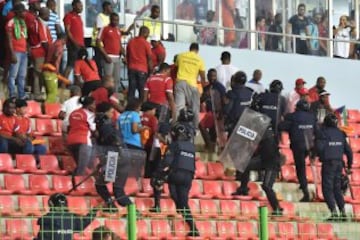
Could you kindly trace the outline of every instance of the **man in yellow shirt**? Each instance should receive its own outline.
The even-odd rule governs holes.
[[[203,59],[198,55],[199,49],[199,45],[196,43],[191,43],[189,52],[185,52],[178,55],[175,65],[176,65],[178,69],[177,74],[177,79],[175,87],[175,99],[177,114],[182,109],[186,107],[191,109],[194,114],[194,127],[198,127],[199,122],[200,102],[200,97],[199,92],[197,87],[199,75],[201,82],[204,86],[205,82],[205,67]]]

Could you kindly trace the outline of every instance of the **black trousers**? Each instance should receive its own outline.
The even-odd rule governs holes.
[[[102,86],[102,85],[100,80],[96,80],[94,81],[86,82],[83,84],[82,93],[83,96],[88,96],[90,93],[91,92]]]
[[[127,100],[135,98],[135,91],[137,90],[139,94],[139,99],[142,100],[143,100],[144,96],[144,88],[146,81],[148,77],[148,74],[144,72],[136,71],[137,70],[128,69],[128,74],[129,86],[128,91]]]
[[[192,183],[194,173],[184,170],[177,170],[171,173],[170,173],[168,182],[169,186],[170,196],[174,201],[178,212],[180,212],[189,226],[191,231],[196,231],[195,223],[191,214],[190,208],[188,204],[189,197],[189,193]]]
[[[303,192],[308,191],[308,186],[306,175],[306,167],[305,160],[309,153],[307,150],[303,149],[292,148],[293,155],[295,163],[296,168],[296,172],[299,183],[301,188]]]
[[[337,159],[339,160],[324,161],[322,165],[322,171],[321,169],[322,179],[322,190],[325,201],[331,212],[336,211],[336,204],[341,212],[344,208],[345,204],[341,189],[341,177],[343,164],[341,159]]]

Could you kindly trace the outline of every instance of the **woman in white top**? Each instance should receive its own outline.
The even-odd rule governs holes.
[[[355,37],[356,36],[355,27],[349,25],[348,22],[348,17],[344,15],[340,17],[340,19],[339,26],[335,29],[334,30],[334,39],[335,37],[334,46],[334,57],[339,58],[349,58],[350,50],[350,43],[348,42],[343,42],[351,40],[351,37]],[[338,41],[335,40],[340,40]]]

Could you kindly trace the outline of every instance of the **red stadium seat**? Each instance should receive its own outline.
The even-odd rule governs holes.
[[[53,186],[53,190],[60,193],[67,193],[71,188],[72,190],[72,185],[71,178],[70,176],[66,176],[54,175],[52,178]]]
[[[360,153],[357,153],[353,154],[353,163],[352,167],[353,169],[358,168],[360,168]]]
[[[152,239],[157,239],[155,238],[151,238],[151,231],[147,221],[143,220],[140,220],[136,222],[137,226],[137,239],[141,240]]]
[[[87,205],[86,199],[83,197],[75,197],[69,196],[67,197],[68,203],[69,211],[74,213],[85,216],[84,215],[88,214],[89,210],[89,209]]]
[[[200,209],[201,215],[199,215],[203,218],[215,218],[219,215],[218,210],[217,204],[216,204],[214,200],[208,199],[200,199],[199,202]]]
[[[256,202],[252,201],[244,201],[240,202],[240,209],[241,215],[250,219],[257,219],[258,217],[258,207]]]
[[[207,177],[208,175],[206,165],[206,163],[202,161],[196,161],[195,164],[196,168],[195,173],[195,178],[199,178],[202,179]]]
[[[234,198],[232,196],[224,195],[224,193],[222,191],[222,182],[220,181],[216,181],[204,180],[203,182],[203,186],[204,194],[212,196],[212,198],[223,199],[230,199]]]
[[[297,179],[295,167],[294,165],[285,165],[281,167],[281,174],[284,181],[289,182],[297,182]]]
[[[126,224],[124,221],[115,219],[105,219],[104,224],[107,228],[108,228],[118,236],[122,239],[126,239],[127,234],[126,233]]]
[[[173,200],[169,198],[167,199],[162,199],[160,200],[161,212],[166,215],[169,216],[175,216],[179,215],[177,213],[175,204]]]
[[[295,231],[294,224],[290,222],[279,222],[278,224],[278,228],[279,236],[284,238],[288,240],[295,240],[297,239]]]
[[[52,191],[50,188],[50,186],[48,178],[46,175],[29,175],[29,187],[31,191],[35,194],[42,194],[49,195],[53,192]]]
[[[61,163],[62,169],[63,169],[69,172],[73,172],[74,171],[76,167],[76,163],[73,157],[71,156],[62,156],[61,159]]]
[[[315,223],[298,223],[298,239],[301,240],[311,240],[316,239],[317,236],[316,225]]]
[[[200,239],[204,239],[211,238],[211,239],[215,236],[216,236],[213,226],[211,221],[196,221],[196,226],[200,234]],[[197,238],[189,237],[189,239],[199,239]]]
[[[231,196],[237,189],[239,185],[237,182],[233,181],[224,181],[223,184],[223,191],[224,195],[229,196]]]
[[[204,194],[202,190],[201,181],[199,180],[194,180],[193,182],[192,180],[192,185],[189,193],[189,197],[192,198],[203,198],[207,199],[212,198],[212,195],[208,195]]]
[[[40,229],[40,227],[37,223],[38,219],[33,219],[31,222],[32,228],[32,232],[34,237],[35,237],[37,236]]]
[[[22,214],[22,215],[29,216],[41,216],[42,214],[40,209],[38,200],[36,196],[18,196],[19,209]]]
[[[61,130],[60,132],[57,126],[57,121],[52,119],[36,119],[36,131],[34,131],[34,135],[39,136],[61,136],[62,134]]]
[[[353,129],[353,132],[352,133],[348,133],[347,136],[350,137],[358,137],[360,134],[360,124],[356,123],[351,123],[350,122],[349,127]]]
[[[139,188],[137,180],[134,178],[131,177],[127,179],[125,187],[125,191],[127,195],[135,195],[139,190]]]
[[[356,186],[360,185],[360,169],[354,169],[352,170],[351,179],[351,185],[355,185]]]
[[[267,201],[267,198],[262,196],[262,190],[259,185],[254,182],[249,182],[248,184],[249,192],[249,196],[254,197],[252,198],[257,199],[261,201]]]
[[[60,111],[61,109],[61,104],[59,103],[45,103],[45,107],[44,105],[45,110],[45,114],[51,117],[52,118],[56,118],[57,120]]]
[[[306,174],[307,182],[310,183],[314,183],[314,177],[312,171],[311,166],[306,166]]]
[[[175,236],[180,238],[181,239],[185,239],[187,234],[188,234],[189,230],[189,229],[188,225],[183,221],[185,220],[175,219],[173,222],[173,228],[175,229],[174,234]]]
[[[220,208],[221,216],[225,218],[238,218],[240,215],[240,210],[239,201],[231,200],[220,200]]]
[[[350,141],[350,145],[352,149],[353,152],[355,153],[360,152],[360,138],[351,138]]]
[[[295,204],[291,202],[282,201],[279,203],[281,208],[283,208],[283,213],[284,217],[289,218],[287,219],[292,219],[296,220],[299,218],[296,215]]]
[[[37,166],[36,161],[33,155],[29,154],[17,154],[16,157],[16,166],[17,168],[22,170],[27,173],[45,174],[46,172],[46,171],[38,169]]]
[[[269,239],[272,240],[277,240],[281,238],[278,236],[277,235],[277,224],[274,222],[269,222],[268,225]]]
[[[6,231],[7,235],[11,237],[11,239],[16,240],[31,240],[33,239],[28,228],[28,225],[26,221],[22,219],[7,219],[5,222],[6,227]]]
[[[33,194],[33,192],[25,187],[25,180],[24,180],[22,175],[5,175],[4,178],[5,185],[5,189],[10,191],[11,193],[16,194],[25,194],[25,195],[29,194]]]
[[[149,197],[153,195],[153,189],[150,184],[150,178],[142,178],[141,180],[142,186],[141,191],[136,194],[139,197]]]
[[[49,152],[52,154],[60,155],[64,155],[69,153],[67,148],[66,147],[63,137],[53,137],[49,136],[48,139],[49,148]]]
[[[95,188],[95,180],[92,178],[90,178],[88,179],[77,187],[76,190],[71,193],[73,195],[81,195],[79,196],[86,195],[91,195],[98,196],[98,195]],[[84,178],[83,176],[76,176],[75,179],[75,183],[77,184],[81,182]]]
[[[290,144],[289,134],[286,132],[282,132],[281,134],[281,138],[280,145],[278,145],[282,148],[289,148]]]
[[[172,235],[170,226],[169,225],[167,220],[156,220],[152,219],[151,222],[151,226],[152,236],[156,238],[157,239],[161,239],[165,240],[171,238]]]
[[[209,162],[207,166],[209,176],[210,175],[218,176],[217,177],[217,179],[230,180],[235,180],[235,177],[233,176],[227,176],[224,174],[225,172],[223,164],[220,162]]]
[[[17,215],[17,212],[14,204],[13,197],[11,196],[0,196],[0,216],[13,216]]]
[[[317,235],[319,239],[335,239],[335,236],[332,224],[328,223],[318,223],[317,226]]]
[[[67,170],[64,170],[60,169],[59,162],[56,156],[54,155],[41,155],[39,156],[40,162],[40,169],[44,171],[46,171],[46,173],[53,174],[65,175],[69,173]]]
[[[216,225],[217,233],[218,237],[216,238],[211,238],[214,239],[220,239],[218,240],[227,239],[233,239],[235,238],[237,234],[236,225],[234,222],[217,222]]]
[[[257,239],[257,225],[252,222],[248,221],[249,222],[237,222],[237,230],[238,234],[241,238],[242,239]]]
[[[135,198],[135,203],[137,210],[141,212],[141,214],[146,215],[144,216],[151,215],[152,214],[148,211],[154,206],[154,200],[151,198]]]
[[[40,103],[39,103],[35,101],[27,101],[27,111],[26,116],[30,117],[43,118],[50,118],[51,116],[42,113],[42,112]]]
[[[347,119],[348,117],[347,121],[350,123],[353,123],[360,122],[360,114],[358,110],[356,109],[347,109]]]
[[[25,172],[21,169],[16,169],[14,168],[12,159],[10,154],[4,153],[0,153],[0,172],[11,173],[21,173]]]
[[[200,207],[199,204],[198,199],[189,199],[189,205],[192,215],[196,218],[200,216],[201,219]]]
[[[286,159],[285,164],[288,165],[294,165],[294,160],[292,150],[289,148],[282,148],[280,152],[284,155]]]

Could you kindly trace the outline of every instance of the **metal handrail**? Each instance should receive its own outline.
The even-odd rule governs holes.
[[[244,29],[233,28],[225,27],[217,25],[216,27],[211,26],[210,28],[216,28],[218,33],[218,31],[232,31],[244,33],[248,33],[250,36],[255,34],[256,37],[259,34],[263,34],[267,35],[284,37],[288,40],[286,42],[292,41],[295,42],[297,38],[300,38],[308,40],[316,40],[330,42],[342,42],[360,44],[360,41],[354,40],[342,40],[331,38],[319,37],[296,35],[298,34],[282,33],[277,33],[273,32],[263,31]],[[210,27],[205,25],[200,24],[180,22],[175,21],[163,20],[153,20],[151,21],[158,22],[159,22],[163,24],[167,24],[174,25],[177,30],[178,26],[178,25],[185,26],[203,28],[208,28]],[[136,25],[137,22],[149,21],[149,18],[136,18],[133,23]],[[219,41],[218,39],[217,44],[217,46],[220,46]],[[177,38],[177,36],[175,36],[175,41]],[[135,28],[134,30],[134,36],[135,34]],[[293,48],[295,49],[295,44]]]

